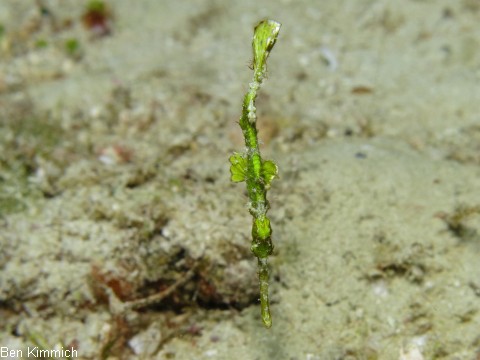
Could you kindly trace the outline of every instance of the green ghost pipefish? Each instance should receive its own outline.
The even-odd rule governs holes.
[[[231,165],[230,169],[232,182],[246,182],[249,200],[249,212],[253,217],[251,250],[258,260],[260,291],[261,315],[265,327],[270,328],[272,324],[269,306],[268,281],[269,280],[268,257],[273,251],[273,246],[271,238],[272,232],[270,221],[267,215],[269,204],[266,196],[271,182],[278,174],[278,167],[272,160],[263,160],[260,153],[257,135],[256,121],[257,117],[255,103],[258,91],[266,75],[267,68],[266,64],[268,56],[276,41],[282,24],[272,20],[263,20],[255,27],[252,45],[253,49],[253,67],[254,73],[252,81],[249,85],[249,89],[244,98],[242,113],[239,124],[243,132],[246,148],[245,153],[235,153],[229,158]]]

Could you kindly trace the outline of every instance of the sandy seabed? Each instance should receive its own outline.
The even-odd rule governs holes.
[[[0,2],[0,349],[11,358],[33,346],[41,350],[75,350],[80,359],[460,359],[480,359],[480,46],[480,3],[474,0],[448,1],[231,1],[108,1],[104,22],[92,30],[81,20],[90,2],[49,0],[35,2],[7,0]],[[251,220],[243,185],[230,183],[228,156],[244,147],[238,124],[242,98],[250,80],[251,39],[254,25],[266,16],[282,23],[281,33],[269,60],[269,77],[262,88],[257,103],[262,153],[278,163],[280,175],[269,192],[275,254],[270,260],[273,327],[267,331],[261,324],[255,260],[249,249]]]

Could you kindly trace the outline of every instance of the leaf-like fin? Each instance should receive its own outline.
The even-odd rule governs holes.
[[[245,181],[246,177],[246,167],[247,163],[245,158],[239,153],[234,153],[229,159],[229,160],[231,164],[230,170],[231,174],[231,181],[236,182],[240,182]]]
[[[262,176],[265,182],[265,184],[268,188],[271,182],[274,178],[278,176],[278,167],[274,161],[268,160],[263,162],[262,169]]]

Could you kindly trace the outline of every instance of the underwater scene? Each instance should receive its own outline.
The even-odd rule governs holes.
[[[0,359],[12,359],[153,360],[157,359],[334,360],[480,360],[480,4],[479,0],[355,0],[178,1],[160,0],[1,0],[0,5]]]

